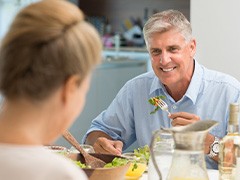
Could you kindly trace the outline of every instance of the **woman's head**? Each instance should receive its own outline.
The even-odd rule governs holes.
[[[61,0],[44,0],[37,3],[33,3],[18,13],[11,26],[2,43],[0,51],[0,89],[2,93],[6,98],[11,99],[22,97],[34,100],[42,100],[49,96],[57,89],[64,84],[67,79],[73,75],[79,75],[79,85],[100,60],[102,47],[100,37],[94,28],[84,20],[84,15],[76,6],[68,2]]]
[[[192,39],[192,29],[190,23],[182,13],[176,10],[168,10],[158,13],[155,14],[151,17],[149,19],[144,26],[143,30],[145,42],[146,42],[147,47],[149,47],[148,41],[150,37],[154,34],[158,33],[162,33],[174,29],[181,33],[185,40],[188,42]]]

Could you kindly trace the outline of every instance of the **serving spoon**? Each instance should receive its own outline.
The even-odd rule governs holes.
[[[86,165],[91,167],[92,168],[100,168],[104,167],[104,166],[106,163],[100,159],[93,156],[89,154],[84,150],[73,136],[67,129],[63,134],[62,134],[65,139],[72,145],[81,153],[85,160]]]

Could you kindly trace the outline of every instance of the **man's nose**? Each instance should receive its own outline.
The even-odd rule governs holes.
[[[169,53],[162,53],[160,56],[160,64],[164,65],[165,64],[169,63],[171,60],[169,55],[167,54]]]

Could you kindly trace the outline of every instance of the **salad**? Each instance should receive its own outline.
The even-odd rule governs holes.
[[[128,160],[124,158],[119,158],[115,157],[112,161],[113,162],[108,163],[103,167],[107,168],[116,167],[126,165],[128,162]]]
[[[74,161],[76,165],[80,167],[81,168],[91,168],[91,166],[87,166],[86,164],[82,163],[79,161]]]
[[[136,157],[140,159],[136,161],[132,161],[130,160],[125,158],[121,158],[115,157],[112,161],[112,162],[108,163],[103,167],[105,168],[109,168],[121,166],[125,165],[129,162],[133,163],[132,170],[133,171],[138,168],[138,164],[136,163],[142,162],[146,162],[148,164],[149,159],[150,155],[150,150],[148,145],[146,145],[133,150],[135,151],[133,152]],[[74,161],[76,165],[77,165],[81,168],[91,168],[90,166],[86,166],[86,164],[82,163],[79,161]]]
[[[128,159],[122,158],[115,157],[112,161],[113,162],[108,163],[103,167],[105,168],[109,168],[121,166],[125,165],[130,161],[126,160]],[[80,167],[81,168],[91,168],[91,166],[87,166],[86,164],[82,163],[79,161],[74,161],[76,165]]]
[[[163,99],[163,101],[166,97],[162,95],[158,96],[156,96],[149,99],[148,102],[156,107],[154,110],[155,111],[150,112],[150,114],[153,114],[157,112],[160,108],[158,105],[158,103],[159,99]]]
[[[140,161],[147,162],[147,164],[148,164],[150,156],[150,150],[148,145],[145,145],[145,146],[137,148],[138,149],[134,149],[134,154],[135,156],[140,158],[139,162]]]

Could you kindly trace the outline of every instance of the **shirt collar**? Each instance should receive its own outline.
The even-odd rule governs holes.
[[[156,75],[154,75],[154,78],[152,83],[151,86],[149,94],[151,95],[152,94],[156,91],[160,89],[163,89],[164,86],[163,85],[160,81]]]
[[[195,65],[194,68],[194,72],[191,81],[187,90],[187,91],[184,96],[190,98],[193,103],[194,104],[195,104],[198,94],[199,91],[201,86],[203,74],[203,71],[201,67],[195,59],[194,61]],[[163,84],[160,81],[156,75],[155,76],[151,85],[151,86],[150,90],[149,95],[153,94],[155,91],[160,90],[160,92],[167,93],[165,88]]]
[[[196,102],[197,97],[199,93],[202,81],[203,75],[203,70],[196,60],[194,60],[195,64],[194,68],[194,72],[190,83],[186,93],[185,92],[185,96],[192,100],[193,104],[197,103]]]

